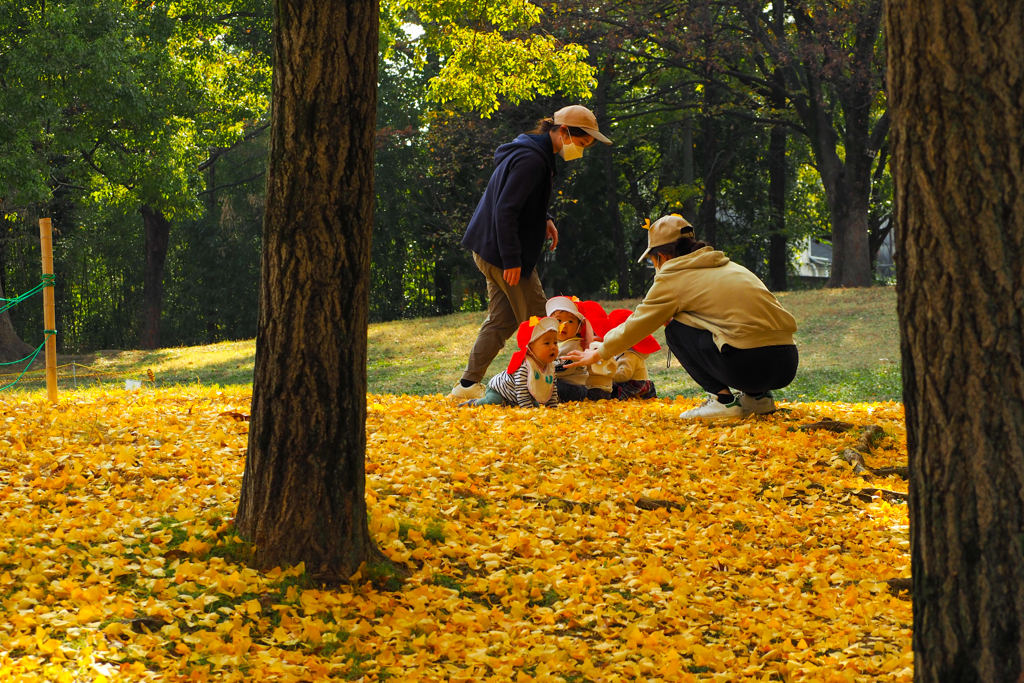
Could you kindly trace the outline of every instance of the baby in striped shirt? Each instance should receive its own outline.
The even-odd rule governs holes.
[[[558,403],[558,392],[554,377],[555,363],[559,350],[557,338],[559,323],[556,319],[549,317],[533,318],[520,324],[516,337],[519,349],[513,356],[506,370],[491,378],[484,397],[466,402],[462,406],[503,405],[526,407],[555,407]]]

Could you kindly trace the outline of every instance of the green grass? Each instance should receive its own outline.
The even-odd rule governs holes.
[[[794,384],[777,394],[788,399],[835,401],[899,400],[901,392],[895,289],[890,286],[866,289],[801,291],[779,294],[780,302],[796,317],[799,329],[796,338],[800,353],[800,370]],[[485,312],[372,324],[369,329],[368,376],[370,393],[419,394],[447,392],[460,376]],[[59,357],[59,363],[79,362],[103,373],[123,373],[141,379],[152,369],[158,385],[175,384],[227,385],[251,383],[254,364],[254,340],[190,347],[168,348],[155,351],[101,351],[88,355]],[[667,371],[665,351],[650,357],[648,364],[660,396],[695,395],[701,392],[674,360]],[[84,377],[91,372],[77,367],[78,386],[99,382],[123,381],[124,374]],[[513,350],[509,344],[491,366],[492,374],[506,365]],[[607,308],[634,308],[638,301],[603,302]],[[71,388],[70,371],[62,371],[61,388]],[[42,385],[38,378],[25,383],[25,389],[38,390]],[[655,335],[664,346],[663,330]]]

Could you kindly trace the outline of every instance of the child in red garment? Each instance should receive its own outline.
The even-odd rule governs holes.
[[[645,361],[651,354],[661,350],[661,346],[651,334],[615,358],[616,369],[613,375],[613,396],[620,400],[627,400],[632,398],[649,399],[657,398],[656,388],[650,379]],[[608,314],[609,329],[619,326],[634,313],[626,309],[617,309]]]
[[[532,317],[520,324],[516,337],[519,349],[513,356],[506,370],[497,374],[490,380],[484,397],[466,402],[462,406],[500,405],[526,407],[556,407],[558,403],[558,393],[554,378],[555,362],[558,356],[558,343],[557,338],[559,323],[555,318],[547,317],[542,318]]]
[[[579,307],[582,303],[577,297],[557,296],[547,300],[546,309],[548,315],[557,319],[560,323],[558,338],[560,358],[570,351],[587,349],[594,338],[592,327]],[[567,371],[563,370],[561,361],[556,361],[555,377],[560,402],[583,401],[587,396],[587,385],[588,372],[586,368],[574,368]]]
[[[586,385],[588,400],[609,400],[613,398],[614,385],[612,376],[616,368],[616,363],[614,358],[596,362],[588,368],[588,373]],[[603,338],[604,334],[614,327],[608,319],[608,315],[599,303],[592,301],[581,301],[577,305],[593,328],[594,340],[588,348],[595,348]]]

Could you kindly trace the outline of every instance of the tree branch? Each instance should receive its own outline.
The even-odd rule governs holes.
[[[242,185],[257,179],[265,175],[265,170],[258,173],[245,179],[239,181],[218,186],[217,187],[199,192],[197,196],[201,196],[214,193],[220,190]]]
[[[270,122],[255,127],[245,134],[242,138],[226,148],[217,148],[206,161],[202,162],[198,167],[198,171],[202,172],[214,164],[220,157],[229,153],[240,145],[253,139],[269,128]]]

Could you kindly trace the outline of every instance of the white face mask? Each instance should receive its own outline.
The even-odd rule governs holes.
[[[563,142],[563,146],[559,152],[560,156],[567,161],[575,160],[581,158],[583,155],[583,148],[580,146],[575,144],[570,135],[567,143]]]

